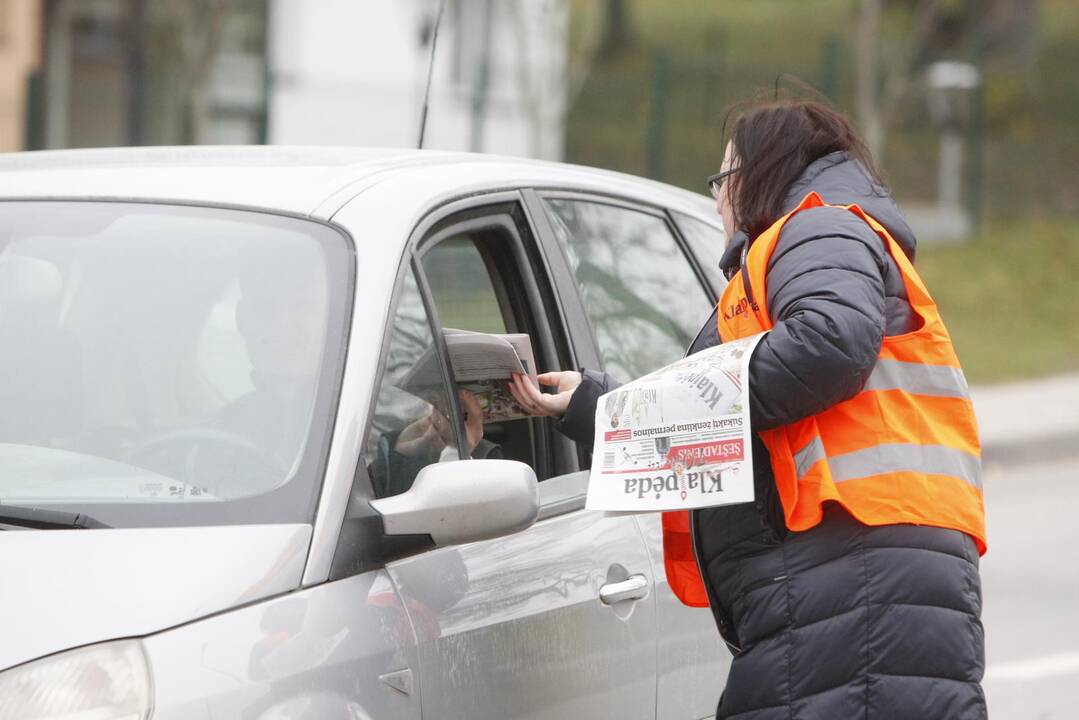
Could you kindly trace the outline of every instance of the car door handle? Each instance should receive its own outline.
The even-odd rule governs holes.
[[[645,575],[641,574],[630,575],[626,580],[618,582],[605,584],[600,589],[600,601],[609,606],[623,601],[641,599],[647,596],[649,583]]]

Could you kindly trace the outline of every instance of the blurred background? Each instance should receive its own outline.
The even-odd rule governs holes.
[[[446,0],[434,64],[425,147],[518,155],[598,166],[651,177],[700,192],[721,161],[726,108],[754,94],[792,86],[796,76],[855,118],[921,241],[917,264],[944,312],[975,394],[985,449],[991,551],[984,566],[989,651],[986,685],[995,717],[1079,718],[1079,622],[1079,566],[1061,558],[1074,539],[1072,509],[1079,500],[1079,99],[1079,0]],[[273,143],[415,147],[439,0],[0,0],[0,151],[98,146]]]
[[[1079,3],[1074,0],[789,0],[447,0],[432,85],[426,147],[523,155],[619,169],[703,192],[703,178],[719,167],[725,111],[735,101],[799,78],[855,117],[922,243],[920,265],[945,310],[971,380],[993,382],[1079,369],[1079,319],[1073,280],[1079,273],[1079,88]],[[0,0],[0,151],[94,146],[247,143],[414,146],[438,0]]]

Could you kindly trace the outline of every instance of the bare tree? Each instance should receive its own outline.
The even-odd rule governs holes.
[[[939,21],[942,4],[940,0],[907,0],[901,4],[910,7],[910,32],[886,35],[882,29],[885,0],[861,0],[858,8],[856,45],[856,102],[857,114],[867,146],[874,157],[881,161],[886,150],[887,136],[901,103],[908,95],[918,78],[921,60],[925,58]]]
[[[635,43],[635,33],[633,28],[632,15],[629,0],[606,0],[602,36],[600,47],[601,57],[613,57],[623,52]]]
[[[996,63],[1009,67],[1029,71],[1035,64],[1039,55],[1041,42],[1038,19],[1038,3],[1033,0],[993,0],[988,15],[986,36],[993,46],[993,59]]]
[[[235,4],[235,0],[188,0],[182,3],[169,0],[157,0],[152,8],[160,14],[162,24],[166,29],[166,36],[171,42],[176,58],[180,93],[185,102],[184,141],[198,145],[207,141],[210,115],[210,81],[214,62],[217,57],[224,18]]]
[[[857,7],[855,48],[856,60],[856,102],[857,114],[867,145],[878,159],[886,152],[888,134],[902,104],[920,91],[921,73],[932,60],[971,57],[992,67],[1028,69],[1036,60],[1039,43],[1036,2],[1032,0],[859,0]]]
[[[879,103],[878,82],[878,63],[879,55],[877,49],[880,37],[880,22],[883,0],[862,0],[858,13],[855,51],[857,59],[856,66],[856,99],[857,115],[862,127],[862,134],[872,155],[879,158],[883,139],[883,125]]]
[[[529,150],[532,157],[551,159],[561,159],[562,146],[552,147],[543,141],[553,135],[561,139],[564,131],[570,89],[567,84],[569,44],[567,35],[569,22],[567,5],[562,1],[542,4],[527,0],[514,0],[505,4],[511,19],[514,43],[518,49],[514,58],[517,80],[516,87],[520,100],[519,106],[529,122]]]
[[[188,68],[189,130],[191,141],[198,144],[206,141],[210,114],[209,91],[209,82],[214,59],[217,55],[224,16],[230,4],[229,0],[202,0],[192,4],[203,8],[204,33],[201,39],[188,36],[189,42],[185,48],[185,64]]]

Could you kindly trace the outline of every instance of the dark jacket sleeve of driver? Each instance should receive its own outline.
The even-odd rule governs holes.
[[[837,208],[817,208],[796,214],[785,226],[771,258],[766,277],[768,309],[775,326],[757,347],[750,363],[751,416],[754,429],[759,431],[789,424],[824,410],[860,392],[875,365],[884,334],[885,320],[884,274],[895,270],[880,238],[865,223],[846,210]]]

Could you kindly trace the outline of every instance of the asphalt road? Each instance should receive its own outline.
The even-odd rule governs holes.
[[[1079,720],[1079,457],[1064,461],[1012,467],[987,467],[985,475],[989,551],[981,564],[984,600],[983,617],[987,638],[987,670],[984,684],[992,720]]]

